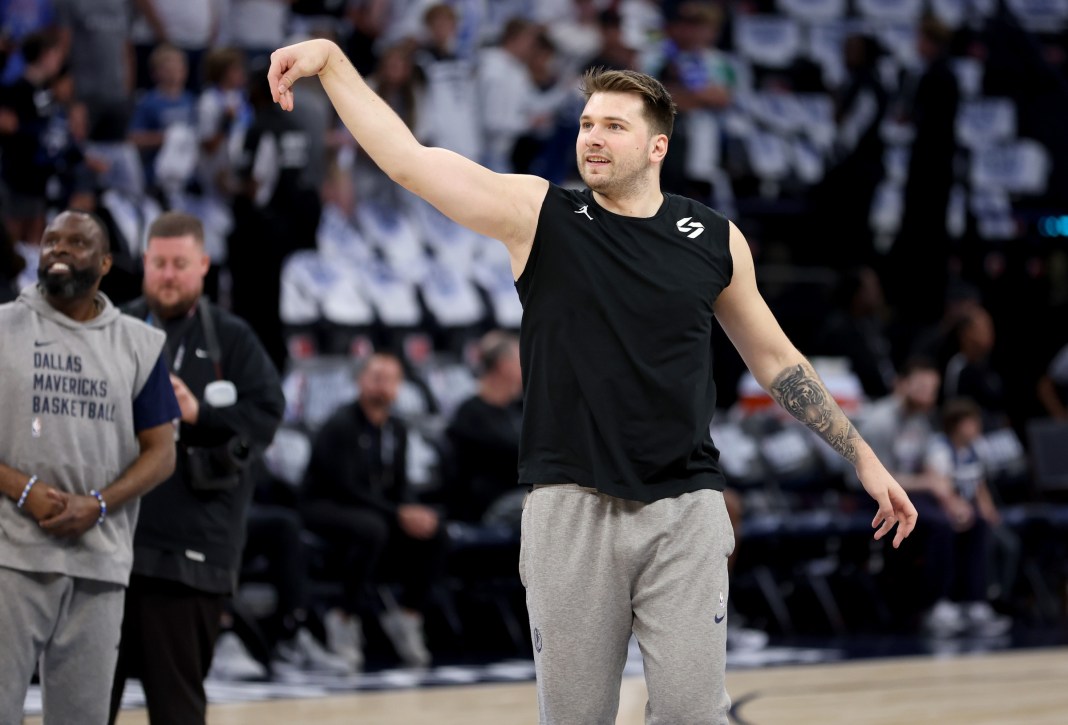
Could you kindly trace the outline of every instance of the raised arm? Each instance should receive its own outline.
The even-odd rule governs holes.
[[[273,53],[268,78],[274,100],[284,109],[293,110],[293,85],[300,78],[317,75],[337,112],[355,139],[381,169],[405,188],[426,200],[454,221],[479,233],[500,240],[508,247],[516,277],[522,272],[535,232],[541,205],[548,188],[548,182],[536,176],[495,173],[450,150],[421,146],[402,120],[367,84],[336,45],[326,40],[311,40],[277,50]]]
[[[834,400],[810,364],[788,339],[758,291],[751,252],[741,232],[731,223],[730,245],[734,268],[731,284],[719,295],[715,308],[717,318],[755,378],[787,412],[821,436],[830,446],[854,466],[865,489],[880,506],[872,524],[876,539],[880,539],[898,524],[893,544],[896,548],[915,526],[917,513],[904,490],[879,461]]]

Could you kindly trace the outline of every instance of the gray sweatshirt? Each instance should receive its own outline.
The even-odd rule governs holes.
[[[134,426],[133,401],[145,385],[158,360],[165,340],[163,333],[121,312],[102,294],[97,295],[104,307],[91,321],[80,323],[55,310],[34,286],[25,288],[17,300],[0,306],[0,462],[65,491],[85,495],[92,489],[103,490],[139,457],[140,449]],[[109,513],[105,522],[73,540],[57,538],[45,533],[32,518],[17,509],[16,502],[4,497],[0,504],[0,566],[39,573],[54,573],[126,585],[132,563],[132,538],[138,511],[137,500]]]

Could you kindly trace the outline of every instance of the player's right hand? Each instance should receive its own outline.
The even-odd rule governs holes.
[[[336,46],[332,42],[322,39],[314,39],[281,48],[272,53],[268,78],[273,100],[285,110],[289,111],[293,110],[293,86],[299,79],[319,74],[326,66]]]

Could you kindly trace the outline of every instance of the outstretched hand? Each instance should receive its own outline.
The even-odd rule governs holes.
[[[893,540],[893,548],[898,548],[903,540],[910,534],[916,525],[918,514],[907,494],[901,486],[890,474],[881,463],[876,462],[857,469],[858,475],[865,490],[877,503],[879,507],[871,526],[876,529],[874,536],[875,540],[880,540],[897,525],[897,531]]]
[[[287,111],[292,111],[294,106],[293,86],[301,78],[317,75],[324,69],[330,59],[334,44],[323,39],[315,39],[284,47],[271,54],[271,64],[267,74],[273,100]]]

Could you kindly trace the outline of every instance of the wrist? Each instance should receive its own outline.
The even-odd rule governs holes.
[[[31,475],[31,476],[25,485],[19,497],[16,505],[18,509],[22,510],[29,496],[32,489],[39,479],[37,475]]]
[[[92,496],[97,499],[99,507],[99,514],[96,525],[101,525],[106,519],[108,512],[108,508],[107,503],[102,494],[94,489],[88,493]]]
[[[326,54],[324,62],[316,74],[321,78],[332,70],[334,66],[339,60],[343,60],[344,56],[339,47],[332,41],[325,39],[317,39],[311,42],[322,44],[326,49]]]
[[[854,465],[857,474],[863,478],[868,472],[882,468],[882,464],[869,446],[863,445],[859,443],[855,446],[856,454],[856,461]]]

